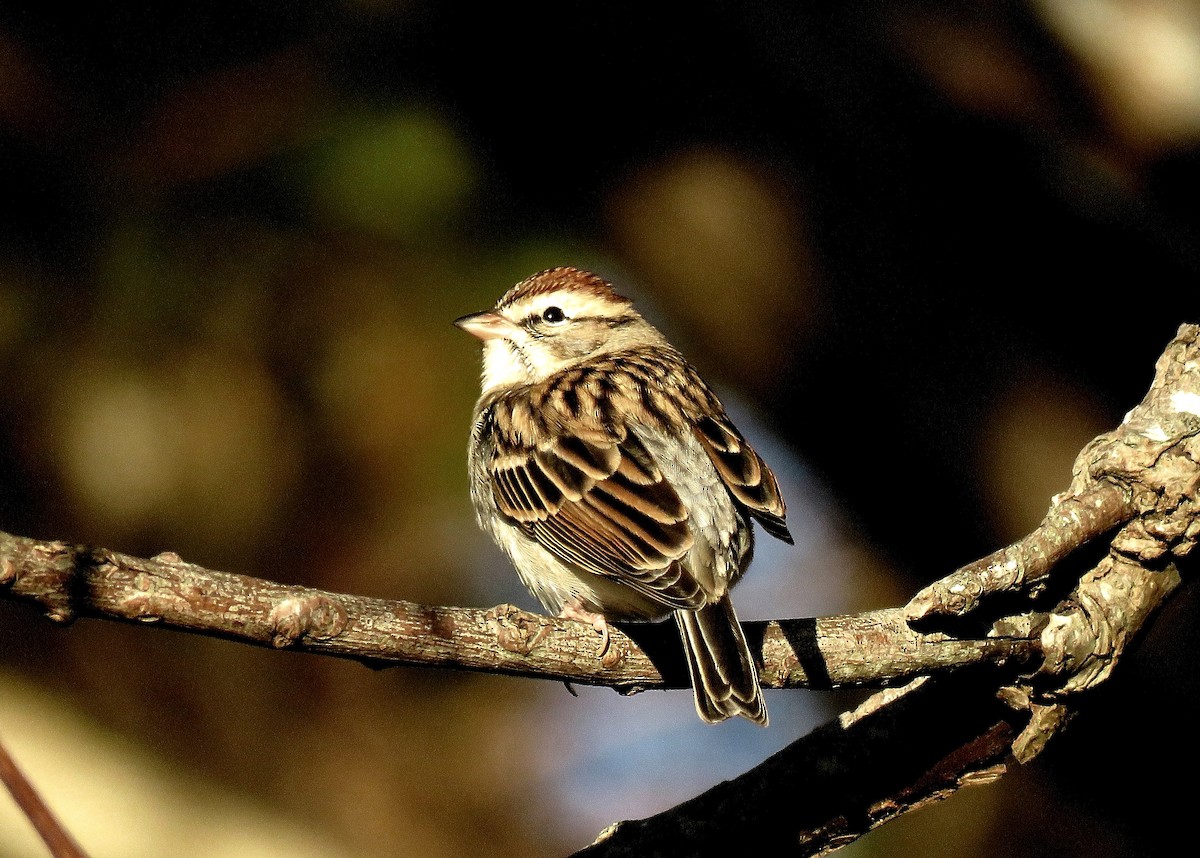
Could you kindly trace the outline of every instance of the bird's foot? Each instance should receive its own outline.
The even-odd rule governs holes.
[[[602,658],[608,650],[610,643],[610,631],[605,617],[601,614],[586,610],[576,603],[569,603],[562,608],[558,618],[574,620],[590,624],[595,631],[601,635],[601,642],[595,657]]]

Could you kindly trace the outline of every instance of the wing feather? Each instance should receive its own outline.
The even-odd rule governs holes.
[[[774,474],[757,453],[725,416],[719,417],[703,416],[694,425],[694,432],[722,480],[733,496],[771,535],[789,544],[794,543],[785,521],[786,507]]]
[[[496,437],[488,471],[497,509],[555,555],[590,572],[617,580],[672,608],[694,608],[706,603],[706,594],[681,561],[694,544],[687,509],[643,443],[631,432],[622,430],[605,435],[592,431],[586,439],[573,434],[542,438],[529,431]]]

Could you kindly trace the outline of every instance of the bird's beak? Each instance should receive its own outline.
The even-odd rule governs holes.
[[[481,312],[464,316],[455,320],[453,324],[470,334],[483,341],[504,338],[510,338],[522,329],[506,318],[494,312]]]

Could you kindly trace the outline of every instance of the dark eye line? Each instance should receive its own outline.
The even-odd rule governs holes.
[[[594,316],[564,317],[564,321],[571,321],[577,325],[589,322],[600,322],[611,329],[620,328],[632,324],[636,321],[636,317],[631,314],[616,317]],[[544,335],[534,329],[539,323],[544,321],[544,314],[534,314],[527,318],[525,325],[531,332],[540,335]]]

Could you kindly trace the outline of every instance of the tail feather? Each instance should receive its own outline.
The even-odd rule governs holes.
[[[754,661],[728,595],[698,611],[678,610],[675,614],[687,656],[697,711],[703,720],[714,724],[737,714],[763,726],[767,725],[768,717]]]

